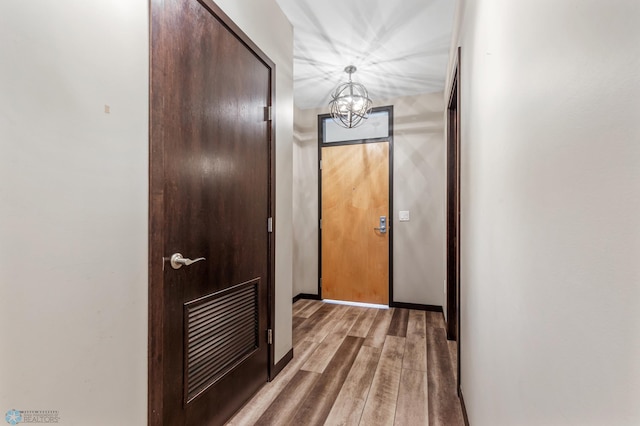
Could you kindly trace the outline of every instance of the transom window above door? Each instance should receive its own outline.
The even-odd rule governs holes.
[[[391,121],[391,109],[388,107],[379,107],[372,110],[365,123],[355,128],[345,128],[339,125],[329,116],[321,116],[319,126],[319,134],[322,144],[328,144],[340,142],[359,140],[360,141],[382,139],[387,140],[391,133],[392,122]]]

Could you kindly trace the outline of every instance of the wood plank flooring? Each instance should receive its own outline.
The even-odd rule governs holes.
[[[462,426],[464,422],[455,387],[456,359],[455,343],[447,342],[443,314],[403,309],[378,309],[329,304],[311,300],[299,300],[293,306],[293,328],[294,358],[273,381],[265,385],[227,424],[237,426],[260,425],[398,425],[415,425]]]

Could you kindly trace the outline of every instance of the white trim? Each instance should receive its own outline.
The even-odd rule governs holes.
[[[374,304],[357,302],[345,301],[326,299],[321,300],[326,303],[335,304],[363,307],[372,308],[385,309],[389,309],[389,305]]]

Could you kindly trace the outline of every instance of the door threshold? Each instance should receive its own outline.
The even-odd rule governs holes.
[[[333,304],[337,304],[353,306],[372,308],[383,309],[389,309],[389,305],[375,304],[358,302],[346,301],[326,299],[322,299],[323,302]]]

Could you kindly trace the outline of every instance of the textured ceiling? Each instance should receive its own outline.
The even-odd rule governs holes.
[[[443,90],[453,23],[455,0],[276,0],[294,27],[294,98],[296,106],[303,109],[326,106],[330,99],[330,93],[340,81],[347,81],[347,75],[343,70],[348,65],[354,64],[358,69],[352,78],[366,86],[376,107],[376,100]]]

